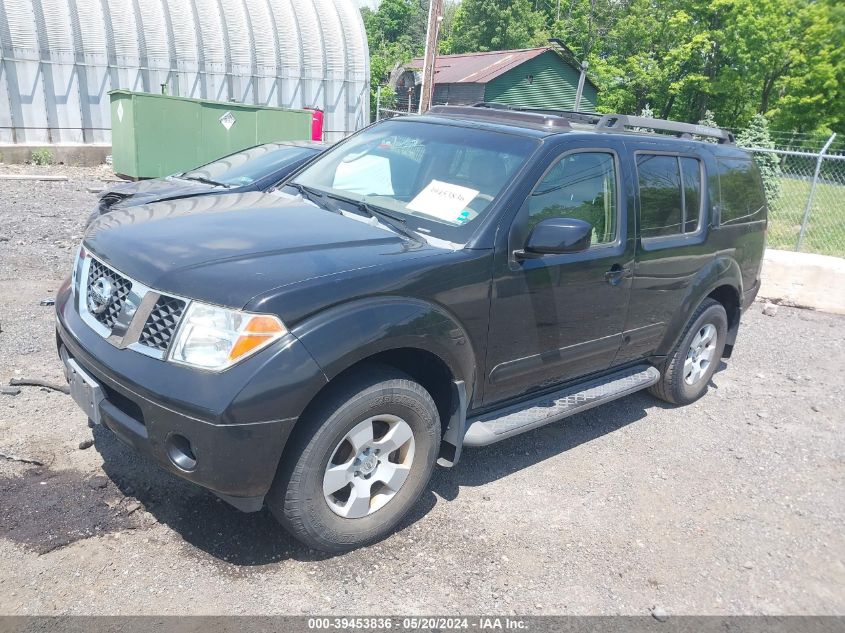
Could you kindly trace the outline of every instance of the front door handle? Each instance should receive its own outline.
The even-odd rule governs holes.
[[[606,281],[613,286],[619,285],[622,281],[624,279],[631,276],[631,269],[622,266],[618,264],[614,264],[609,271],[605,272],[604,276]]]

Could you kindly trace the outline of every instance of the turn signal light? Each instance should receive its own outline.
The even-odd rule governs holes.
[[[257,348],[261,347],[277,338],[287,330],[276,317],[260,315],[251,317],[230,351],[229,358],[233,362]]]

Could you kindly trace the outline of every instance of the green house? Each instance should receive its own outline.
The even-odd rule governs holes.
[[[573,110],[581,70],[550,47],[438,56],[436,60],[433,104],[466,105],[483,101],[538,108]],[[413,85],[415,102],[418,98],[422,59],[415,59],[408,66],[408,70],[399,77],[396,87],[399,98]],[[586,77],[579,109],[584,112],[595,112],[598,88]]]

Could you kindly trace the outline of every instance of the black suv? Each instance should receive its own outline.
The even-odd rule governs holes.
[[[616,115],[600,116],[478,107],[434,107],[428,115],[382,121],[347,139],[298,172],[277,194],[278,205],[215,207],[179,200],[111,212],[92,223],[57,301],[58,344],[74,398],[92,419],[169,470],[214,492],[243,511],[257,511],[266,505],[288,530],[315,549],[340,551],[381,538],[397,525],[426,487],[436,461],[447,466],[457,462],[463,447],[490,444],[645,388],[663,400],[684,405],[702,396],[721,359],[731,355],[742,312],[757,294],[768,214],[757,166],[725,130]]]

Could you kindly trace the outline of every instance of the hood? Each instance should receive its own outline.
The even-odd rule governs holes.
[[[155,201],[201,194],[215,190],[226,190],[202,182],[185,180],[173,177],[155,179],[124,183],[111,187],[102,194],[101,198],[115,199],[122,198],[112,204],[109,208],[120,208],[155,202]]]
[[[252,298],[276,288],[314,278],[395,262],[399,258],[412,258],[442,253],[446,251],[409,240],[383,228],[321,209],[297,198],[287,199],[271,194],[252,192],[182,199],[116,210],[97,219],[86,233],[85,246],[96,256],[121,272],[160,291],[237,308],[243,307]]]

